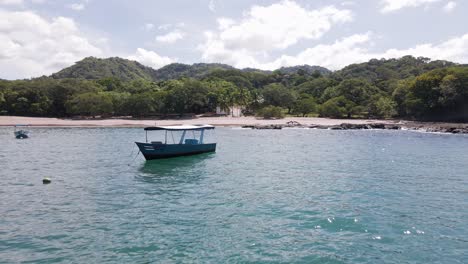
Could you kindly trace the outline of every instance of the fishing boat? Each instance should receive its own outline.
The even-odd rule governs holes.
[[[146,142],[135,142],[141,152],[146,160],[160,159],[192,155],[211,152],[216,152],[216,143],[206,143],[207,139],[207,130],[214,130],[215,127],[210,125],[183,125],[181,126],[162,126],[148,127],[144,128],[146,135]],[[164,141],[148,141],[148,131],[164,131]],[[175,132],[177,139],[177,141],[174,136]],[[181,135],[177,138],[177,134]]]
[[[14,134],[17,139],[25,139],[29,137],[29,131],[21,128],[23,127],[27,127],[27,125],[15,125],[15,129]]]

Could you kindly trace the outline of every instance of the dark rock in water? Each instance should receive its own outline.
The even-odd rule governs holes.
[[[282,129],[282,125],[268,125],[270,126],[265,126],[257,128],[258,129]]]
[[[374,124],[369,124],[369,127],[373,129],[385,129],[385,124],[381,123],[372,123]]]
[[[245,125],[247,126],[242,126],[242,128],[261,129],[282,129],[283,126],[281,125]]]
[[[462,128],[464,127],[448,127],[450,128],[443,129],[441,128],[439,132],[443,132],[457,134],[467,134],[468,132],[468,127]]]
[[[50,184],[51,182],[52,181],[48,178],[45,178],[42,180],[43,184]]]
[[[355,124],[343,123],[339,126],[343,129],[369,129],[369,126],[365,124]]]
[[[305,127],[299,123],[300,122],[294,121],[289,121],[286,123],[286,127]]]
[[[278,124],[264,125],[245,125],[241,128],[262,129],[281,129],[284,127],[299,127],[306,128],[304,127],[319,129],[342,130],[376,129],[399,130],[403,128],[410,130],[417,130],[431,132],[437,132],[457,134],[468,134],[468,125],[447,124],[439,123],[441,124],[434,123],[430,124],[416,123],[398,124],[380,123],[358,124],[343,123],[339,125],[313,125],[305,126],[295,121],[290,121],[283,125]]]
[[[454,131],[458,130],[454,127],[448,127],[450,128],[446,128],[444,132],[451,133],[458,133]]]
[[[341,123],[343,124],[340,124],[341,129],[356,129],[356,126],[353,124],[345,123]],[[331,129],[333,129],[332,127]]]
[[[401,126],[397,125],[393,125],[389,124],[387,125],[385,125],[385,129],[393,130],[397,130],[401,129]]]

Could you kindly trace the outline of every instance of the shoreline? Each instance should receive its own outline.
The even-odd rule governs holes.
[[[165,120],[151,119],[98,119],[78,120],[54,118],[11,116],[0,116],[0,127],[5,127],[23,124],[35,127],[89,127],[93,128],[104,127],[135,127],[158,126],[180,125],[195,124],[208,124],[223,127],[240,127],[256,129],[278,129],[295,127],[296,128],[310,128],[340,130],[359,129],[389,129],[396,130],[400,129],[433,132],[468,134],[468,123],[421,122],[419,121],[395,120],[361,119],[337,119],[310,117],[287,117],[283,119],[258,119],[254,117],[200,117],[188,119],[169,119]]]
[[[13,126],[19,124],[23,124],[31,126],[56,127],[134,127],[157,126],[179,125],[198,124],[208,124],[216,126],[256,126],[279,125],[284,125],[288,122],[294,121],[306,126],[319,125],[330,126],[339,125],[343,123],[358,124],[362,124],[385,123],[392,124],[399,121],[393,120],[342,119],[317,118],[313,117],[289,117],[282,119],[258,119],[254,117],[201,117],[186,119],[107,119],[68,119],[40,117],[6,116],[0,116],[0,126]]]

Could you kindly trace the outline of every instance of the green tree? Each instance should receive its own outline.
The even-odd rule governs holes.
[[[327,88],[322,96],[324,101],[336,97],[342,96],[358,105],[366,105],[371,96],[377,94],[381,92],[378,88],[372,85],[364,79],[354,78],[344,80],[338,85],[333,87]]]
[[[296,87],[296,90],[300,93],[305,93],[311,95],[316,98],[320,98],[323,94],[326,89],[335,85],[337,85],[335,81],[329,78],[324,77],[320,77],[303,83]]]
[[[82,94],[78,94],[72,97],[66,104],[67,112],[70,114],[88,115],[94,117],[98,115],[108,115],[112,114],[113,110],[113,105],[111,96],[105,93],[84,93]]]
[[[288,109],[288,113],[290,113],[293,106],[296,100],[296,97],[294,93],[281,84],[270,84],[265,87],[262,92],[264,101],[266,105],[271,105],[280,107],[284,107]]]
[[[350,119],[352,115],[360,111],[360,108],[353,102],[347,99],[343,96],[339,96],[341,97],[336,97],[329,100],[323,104],[321,106],[319,112],[320,116],[327,117],[341,118],[345,116]]]
[[[200,81],[192,79],[183,79],[180,85],[177,85],[170,89],[166,97],[166,104],[173,112],[181,114],[190,112],[195,113],[201,113],[207,109],[209,89],[205,86]]]
[[[340,107],[336,102],[332,101],[334,99],[331,99],[321,105],[319,109],[319,113],[321,117],[326,117],[341,118],[346,114],[346,110],[344,107]]]
[[[0,92],[0,112],[3,111],[7,111],[5,110],[6,106],[6,100],[3,92]]]
[[[28,99],[24,97],[18,97],[16,100],[15,104],[13,105],[14,113],[18,115],[25,115],[29,114],[29,111],[30,103]]]
[[[372,97],[371,101],[368,107],[368,112],[369,116],[373,117],[384,118],[389,118],[395,116],[397,113],[396,108],[396,104],[391,98],[377,95]]]
[[[114,112],[114,115],[121,115],[128,114],[128,112],[126,108],[125,110],[126,105],[125,105],[131,96],[131,94],[127,92],[122,92],[113,91],[109,92],[105,92],[111,99]]]
[[[284,118],[284,115],[281,107],[273,106],[266,106],[258,111],[256,115],[265,119],[270,119],[274,118],[277,119]]]
[[[124,102],[122,105],[122,112],[133,116],[144,117],[152,114],[164,112],[165,92],[146,92],[144,93],[139,93],[130,95]]]
[[[398,81],[396,89],[393,91],[392,96],[393,99],[396,104],[396,109],[398,116],[402,117],[407,116],[407,105],[406,105],[409,92],[409,87],[411,87],[414,80],[412,79],[406,79]]]
[[[295,105],[293,111],[294,113],[302,115],[304,117],[308,115],[308,114],[316,111],[317,107],[317,105],[314,98],[304,98],[299,100],[295,103]]]
[[[113,77],[106,77],[108,78],[104,78],[97,81],[97,83],[104,87],[105,90],[108,91],[118,91],[123,89],[123,84],[121,80],[117,78]]]

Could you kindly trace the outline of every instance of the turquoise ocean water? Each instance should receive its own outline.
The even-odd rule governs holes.
[[[137,153],[133,141],[145,139],[141,128],[31,128],[31,139],[15,140],[11,128],[0,128],[0,263],[293,263],[468,263],[468,136],[436,134],[402,131],[260,130],[217,128],[218,151],[214,154],[147,162],[140,156],[132,162],[133,156]],[[50,185],[42,185],[42,177],[51,177]]]

